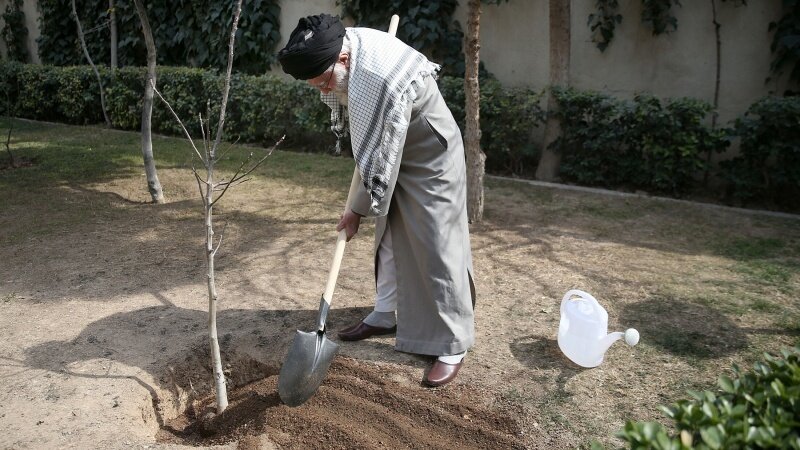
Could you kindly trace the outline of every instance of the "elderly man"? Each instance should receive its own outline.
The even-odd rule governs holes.
[[[459,129],[434,80],[439,67],[417,51],[384,32],[366,28],[345,28],[338,18],[323,14],[302,18],[278,58],[285,72],[318,88],[322,99],[331,108],[332,128],[339,138],[349,129],[354,155],[363,185],[337,226],[337,232],[345,228],[348,240],[357,233],[362,216],[376,216],[375,249],[376,298],[374,310],[360,322],[339,332],[340,340],[353,341],[396,332],[395,350],[438,357],[422,379],[427,386],[441,386],[455,379],[467,350],[474,344],[474,314],[475,297],[466,207],[466,179],[464,149]]]

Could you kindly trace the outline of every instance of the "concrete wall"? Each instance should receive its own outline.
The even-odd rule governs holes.
[[[712,19],[711,0],[684,1],[683,6],[673,10],[678,22],[678,31],[666,35],[654,36],[641,22],[641,0],[619,0],[623,22],[616,27],[615,37],[605,52],[601,52],[591,40],[591,32],[587,24],[588,16],[594,12],[594,0],[572,1],[570,82],[575,88],[599,90],[616,96],[628,98],[639,92],[647,92],[662,97],[693,97],[713,102],[716,71],[716,39]],[[786,86],[774,83],[767,85],[765,81],[769,74],[771,36],[768,32],[768,24],[780,17],[781,0],[762,0],[740,7],[717,0],[717,17],[721,27],[720,120],[724,122],[741,114],[754,100],[772,91],[781,92]],[[484,6],[481,21],[481,58],[488,70],[506,85],[542,88],[549,84],[549,59],[548,0],[514,0],[497,6]],[[460,23],[466,24],[466,2],[462,0],[456,16]]]
[[[40,63],[38,52],[38,47],[36,40],[39,36],[38,20],[39,14],[36,0],[23,0],[23,5],[22,9],[25,16],[26,26],[28,31],[27,42],[28,53],[32,63]],[[5,59],[7,52],[5,42],[0,39],[0,53]],[[8,0],[0,0],[0,13],[4,13],[9,2]],[[0,16],[0,29],[4,28],[5,22]]]
[[[683,6],[674,10],[679,24],[677,32],[656,37],[640,22],[641,0],[619,0],[623,22],[617,26],[614,39],[605,52],[600,52],[593,43],[587,23],[588,15],[594,12],[594,0],[574,0],[572,4],[570,81],[575,88],[600,90],[621,97],[631,97],[638,92],[648,92],[663,97],[689,96],[712,102],[715,82],[715,39],[710,0],[683,1]],[[721,24],[722,44],[720,108],[720,118],[723,122],[739,115],[756,99],[772,91],[780,92],[785,86],[774,83],[767,85],[765,80],[769,74],[771,36],[768,32],[768,23],[780,17],[781,0],[750,1],[746,7],[735,7],[731,3],[717,0],[718,20]],[[529,86],[539,90],[549,84],[549,59],[548,0],[512,0],[497,6],[484,6],[481,22],[482,62],[505,84],[511,86]],[[335,0],[283,0],[281,4],[281,41],[278,48],[284,45],[300,17],[321,12],[340,14]],[[28,30],[28,46],[34,63],[39,61],[35,39],[39,36],[36,0],[23,0]],[[466,28],[466,0],[461,0],[454,17]],[[0,11],[4,11],[9,0],[0,0]],[[0,52],[5,53],[4,44],[0,43]],[[387,10],[387,24],[391,12]]]

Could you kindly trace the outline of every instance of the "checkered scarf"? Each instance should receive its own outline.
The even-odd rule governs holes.
[[[332,129],[339,139],[345,134],[348,121],[353,152],[362,180],[371,198],[371,209],[376,214],[388,187],[393,167],[397,162],[398,148],[409,124],[405,117],[405,106],[416,98],[416,86],[422,87],[424,78],[429,75],[435,76],[440,66],[431,62],[422,54],[385,32],[367,28],[347,28],[346,35],[351,47],[350,58],[348,94],[349,103],[346,109],[339,104],[334,93],[322,94],[321,98],[331,109]]]

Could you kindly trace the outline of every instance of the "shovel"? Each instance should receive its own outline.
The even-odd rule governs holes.
[[[297,330],[294,340],[279,374],[278,387],[279,396],[286,405],[294,407],[302,404],[312,396],[321,384],[334,357],[338,350],[339,346],[327,338],[325,325],[341,263],[346,243],[346,230],[342,229],[338,235],[334,255],[325,291],[321,297],[316,331],[308,332]],[[360,181],[360,176],[356,168],[351,184],[346,205],[345,212],[349,209],[351,201]]]
[[[346,243],[346,229],[339,232],[333,259],[325,290],[320,301],[319,312],[316,331],[311,332],[297,331],[294,340],[279,374],[278,387],[279,396],[286,405],[293,407],[301,405],[314,395],[321,384],[335,355],[338,350],[339,346],[327,338],[325,325],[341,263]],[[352,179],[345,209],[345,213],[349,210],[352,199],[357,189],[361,179],[360,175],[356,166]],[[389,34],[395,35],[399,19],[398,15],[393,15],[390,23]]]

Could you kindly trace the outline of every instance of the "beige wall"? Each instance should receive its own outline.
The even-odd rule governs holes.
[[[640,22],[641,0],[620,0],[620,11],[624,18],[617,27],[614,40],[605,52],[600,52],[592,41],[586,19],[594,10],[594,0],[573,0],[570,84],[578,88],[600,90],[620,97],[630,97],[639,92],[647,92],[664,97],[690,96],[712,102],[715,82],[715,39],[710,0],[683,1],[683,7],[675,9],[679,30],[668,35],[655,36]],[[758,0],[737,8],[729,2],[717,1],[718,19],[722,26],[722,62],[720,105],[721,120],[726,121],[740,114],[756,99],[772,91],[781,91],[785,86],[765,83],[771,58],[768,24],[780,16],[781,0]],[[484,6],[481,24],[482,45],[481,56],[485,66],[505,84],[511,86],[523,85],[538,89],[548,86],[549,68],[548,0],[512,0],[497,6]],[[281,41],[278,48],[282,48],[300,17],[323,12],[338,15],[340,10],[335,0],[282,0],[281,5]],[[39,36],[36,0],[24,0],[24,10],[29,31],[28,44],[35,62],[39,61],[35,39]],[[466,0],[461,0],[455,18],[466,28]],[[0,0],[0,11],[4,11],[9,0]],[[4,45],[0,42],[0,52],[5,53]]]
[[[39,63],[40,61],[38,54],[38,47],[36,40],[39,36],[38,19],[39,15],[36,0],[23,0],[23,6],[22,10],[25,15],[26,26],[28,31],[27,40],[27,46],[29,55],[32,63]],[[4,13],[9,2],[8,0],[0,0],[0,13]],[[0,39],[0,52],[5,59],[7,48],[6,50],[5,42]],[[4,20],[0,16],[0,30],[5,26]]]
[[[614,39],[605,52],[600,52],[591,40],[591,33],[587,23],[589,14],[594,12],[594,0],[572,1],[570,82],[576,88],[597,90],[621,97],[631,97],[641,91],[664,97],[693,97],[713,102],[716,67],[716,45],[710,0],[685,2],[674,10],[678,23],[678,31],[667,35],[655,36],[641,22],[641,0],[619,0],[623,22],[616,27]],[[717,0],[718,20],[721,24],[722,49],[720,87],[720,120],[726,121],[741,114],[754,100],[772,91],[780,92],[785,86],[765,85],[771,58],[768,24],[780,16],[781,0],[763,0],[750,2],[744,7],[735,7],[731,3]],[[481,58],[489,71],[505,84],[515,86],[524,85],[539,89],[549,85],[549,63],[548,0],[512,0],[497,6],[484,6],[481,22]],[[462,0],[456,15],[460,23],[466,24],[466,1]]]

